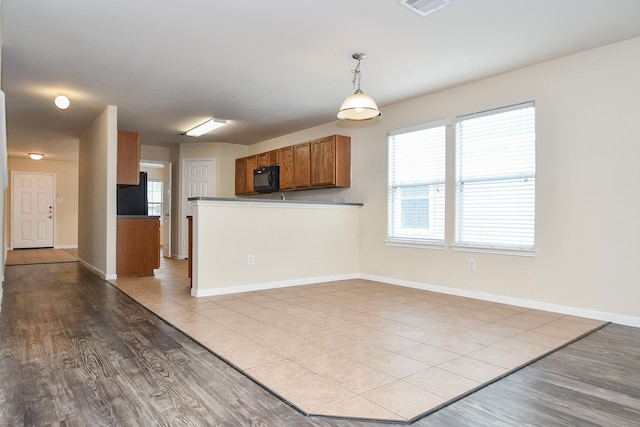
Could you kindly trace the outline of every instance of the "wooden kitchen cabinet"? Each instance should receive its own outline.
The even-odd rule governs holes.
[[[246,166],[246,179],[245,194],[255,194],[254,187],[254,170],[257,169],[257,156],[253,155],[246,158],[247,159]]]
[[[253,170],[257,168],[278,165],[280,170],[280,191],[287,191],[339,187],[349,187],[351,183],[351,142],[350,137],[339,135],[335,135],[307,142],[289,146],[247,157],[236,159],[235,170],[235,195],[245,195],[256,194],[253,189]]]
[[[125,217],[117,219],[116,274],[120,277],[153,275],[153,270],[160,267],[160,222],[159,217],[151,217],[141,216],[139,217]]]
[[[138,132],[124,131],[118,130],[117,158],[117,184],[134,185],[139,185],[140,173],[140,141]]]
[[[235,195],[242,195],[246,193],[247,183],[247,158],[240,158],[235,160]]]
[[[309,188],[311,183],[310,176],[310,143],[304,143],[293,146],[293,165],[294,189],[302,189]]]
[[[309,142],[310,144],[310,174],[312,187],[350,187],[350,180],[351,156],[350,137],[338,135],[334,135]]]
[[[257,157],[257,168],[261,168],[276,165],[278,164],[278,149],[267,152],[258,154]]]
[[[279,180],[280,190],[284,191],[289,190],[293,190],[294,186],[294,169],[293,150],[293,146],[287,146],[289,147],[280,148],[278,153],[279,163]]]
[[[254,190],[254,171],[257,167],[257,155],[236,159],[235,164],[235,195],[243,195],[256,194]]]

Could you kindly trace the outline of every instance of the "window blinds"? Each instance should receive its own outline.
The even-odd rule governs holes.
[[[450,124],[451,120],[443,120],[389,132],[388,217],[388,241],[415,243],[444,242],[445,202],[446,136],[446,126]]]
[[[535,108],[533,102],[467,116],[459,117],[456,124],[456,245],[465,246],[529,250],[534,248],[535,242]]]

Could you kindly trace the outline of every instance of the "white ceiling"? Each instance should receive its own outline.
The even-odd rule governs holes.
[[[24,156],[27,151],[45,152],[48,159],[77,159],[77,139],[106,105],[117,105],[119,129],[140,131],[143,144],[165,146],[182,142],[222,142],[250,144],[335,120],[335,114],[342,100],[353,91],[351,71],[354,67],[353,52],[365,52],[369,56],[362,63],[362,89],[383,107],[406,99],[580,51],[640,36],[640,0],[453,0],[453,4],[424,18],[399,4],[398,0],[257,0],[249,3],[235,0],[83,0],[2,0],[2,88],[6,95],[9,156]],[[229,120],[229,125],[196,139],[179,134],[213,116]],[[52,100],[60,92],[71,98],[71,107],[65,111],[56,110]]]

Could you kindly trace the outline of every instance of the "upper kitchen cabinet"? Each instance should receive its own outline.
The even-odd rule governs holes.
[[[124,131],[118,131],[117,158],[117,184],[132,185],[139,185],[140,173],[140,141],[138,132]]]
[[[236,195],[256,194],[253,190],[253,169],[275,165],[279,165],[280,177],[279,175],[280,191],[288,191],[337,187],[349,187],[351,172],[351,141],[349,136],[335,135],[273,150],[248,157],[236,159],[235,182]]]
[[[310,157],[311,187],[350,187],[351,154],[350,137],[338,135],[335,135],[310,142]]]
[[[258,154],[257,157],[257,168],[261,168],[276,165],[278,164],[278,149],[267,152]]]
[[[257,169],[257,157],[258,156],[255,155],[247,157],[246,172],[246,183],[245,194],[255,194],[254,187],[254,170]]]
[[[294,189],[300,190],[309,188],[311,183],[310,176],[310,145],[307,141],[307,143],[300,144],[293,146],[293,167]]]
[[[245,194],[247,186],[247,157],[241,158],[235,160],[235,194],[238,195]]]
[[[279,159],[279,180],[280,190],[284,191],[293,190],[294,186],[294,173],[293,150],[293,145],[288,147],[284,147],[279,149],[278,157]]]
[[[254,171],[257,167],[258,156],[255,155],[237,159],[235,160],[235,195],[241,195],[256,194],[254,190]]]

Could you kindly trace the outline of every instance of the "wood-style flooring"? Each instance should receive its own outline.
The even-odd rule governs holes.
[[[100,279],[79,263],[6,266],[0,322],[0,426],[337,426],[379,426],[384,424],[304,416],[262,388],[178,331],[168,325],[113,286]],[[416,422],[414,426],[638,426],[640,419],[640,329],[615,325],[610,325]]]

